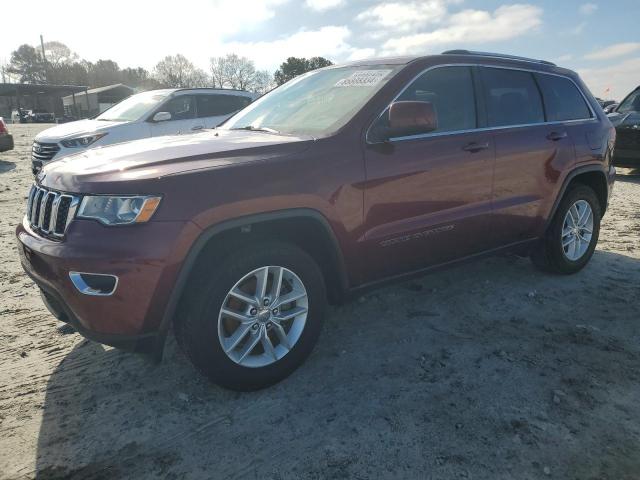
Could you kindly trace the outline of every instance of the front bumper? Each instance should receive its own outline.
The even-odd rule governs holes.
[[[125,227],[106,227],[91,220],[75,220],[70,224],[64,241],[49,240],[36,234],[25,220],[16,230],[20,258],[23,268],[40,288],[46,305],[56,317],[72,325],[84,336],[102,343],[136,351],[148,351],[164,334],[159,328],[180,267],[188,249],[199,233],[199,228],[189,222],[155,222]],[[110,296],[91,296],[78,291],[69,277],[69,271],[75,271],[115,275],[119,280],[116,290]]]
[[[0,152],[3,152],[11,150],[14,148],[14,143],[13,136],[9,134],[4,134],[6,135],[0,135]]]

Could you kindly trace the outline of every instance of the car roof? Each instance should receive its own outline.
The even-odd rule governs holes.
[[[474,51],[459,49],[445,51],[440,54],[389,57],[373,58],[349,62],[334,66],[338,67],[343,66],[392,65],[401,65],[411,63],[415,61],[438,58],[447,55],[451,55],[460,56],[475,62],[479,59],[494,59],[535,64],[549,66],[557,66],[553,63],[548,61],[519,56],[498,53]]]
[[[189,92],[212,93],[232,93],[243,94],[251,97],[252,93],[245,90],[235,89],[220,88],[206,87],[199,87],[197,88],[184,88],[174,89],[172,93],[183,92]]]

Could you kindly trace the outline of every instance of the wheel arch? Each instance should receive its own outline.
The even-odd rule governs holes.
[[[554,202],[553,207],[547,219],[545,230],[546,231],[552,220],[562,199],[571,186],[577,184],[582,184],[591,187],[595,192],[599,200],[601,208],[601,213],[604,215],[608,205],[609,189],[609,185],[607,180],[607,176],[601,165],[588,165],[574,169],[567,175],[557,196]]]
[[[343,299],[349,285],[347,271],[340,245],[333,230],[325,216],[317,210],[305,208],[295,208],[246,216],[216,224],[204,230],[191,247],[181,267],[160,323],[156,359],[161,359],[165,339],[189,284],[202,260],[218,258],[231,248],[237,247],[238,242],[249,242],[263,237],[292,242],[314,257],[322,271],[326,281],[335,280],[331,285],[327,285],[327,292],[330,302],[337,303]],[[280,228],[276,236],[275,228]]]

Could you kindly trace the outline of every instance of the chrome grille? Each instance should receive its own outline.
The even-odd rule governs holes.
[[[58,238],[63,237],[67,227],[74,217],[79,201],[78,196],[57,192],[33,185],[29,193],[27,207],[26,215],[30,225],[37,232],[49,237]]]
[[[41,162],[45,162],[51,160],[60,150],[60,146],[56,143],[43,143],[34,141],[32,147],[32,160]]]

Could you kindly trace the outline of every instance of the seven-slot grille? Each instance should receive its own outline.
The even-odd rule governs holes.
[[[32,149],[32,160],[41,162],[45,162],[50,160],[57,154],[61,147],[56,143],[49,143],[33,142]]]
[[[74,217],[79,201],[79,197],[68,194],[64,194],[33,185],[28,196],[27,209],[26,215],[30,225],[36,231],[47,236],[58,238],[63,237],[67,227]]]

